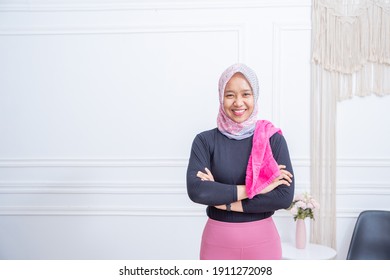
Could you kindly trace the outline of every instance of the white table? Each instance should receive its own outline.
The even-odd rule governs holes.
[[[282,258],[288,260],[328,260],[336,258],[337,252],[333,249],[326,246],[315,244],[307,244],[305,249],[297,249],[295,244],[289,243],[282,243]]]

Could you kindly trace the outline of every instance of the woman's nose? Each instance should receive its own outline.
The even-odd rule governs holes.
[[[242,98],[238,97],[237,97],[234,102],[234,105],[238,107],[242,106],[243,104]]]

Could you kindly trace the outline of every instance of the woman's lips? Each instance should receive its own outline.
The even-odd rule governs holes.
[[[232,110],[233,114],[236,116],[242,116],[244,114],[246,110],[245,109],[242,109],[238,110]]]

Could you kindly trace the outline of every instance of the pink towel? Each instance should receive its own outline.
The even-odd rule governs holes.
[[[264,120],[259,120],[256,124],[253,139],[253,143],[250,157],[248,163],[246,173],[246,190],[249,198],[252,198],[271,183],[274,179],[280,175],[280,171],[278,165],[273,156],[269,141],[269,138],[277,132],[282,134],[281,130],[275,127],[271,122]]]

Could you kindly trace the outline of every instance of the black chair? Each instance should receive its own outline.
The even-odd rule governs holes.
[[[390,260],[390,211],[374,210],[368,210],[360,213],[357,219],[351,240],[349,250],[347,256],[347,260]]]

